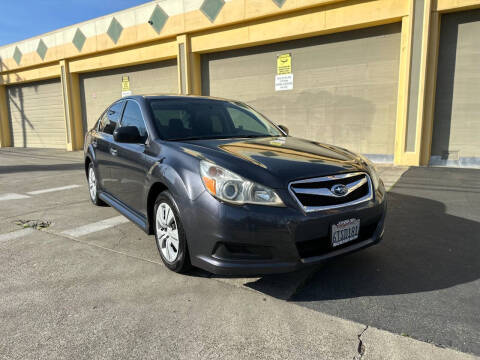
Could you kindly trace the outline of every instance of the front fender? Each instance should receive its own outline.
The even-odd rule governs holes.
[[[193,163],[194,161],[190,161],[186,163],[174,160],[169,162],[162,159],[155,162],[149,169],[148,174],[149,190],[156,183],[161,183],[170,191],[182,212],[187,208],[190,203],[200,196],[205,190],[203,183],[200,178],[199,171]]]

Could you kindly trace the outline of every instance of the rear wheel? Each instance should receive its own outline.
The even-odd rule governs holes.
[[[178,212],[176,204],[172,196],[168,191],[163,191],[157,198],[155,205],[155,227],[154,225],[156,242],[162,261],[171,270],[180,273],[185,272],[191,268],[190,260],[188,250],[185,233]]]
[[[90,198],[93,204],[97,205],[98,206],[103,206],[107,205],[98,197],[98,178],[97,178],[95,169],[93,165],[93,162],[90,162],[88,168],[88,183]]]

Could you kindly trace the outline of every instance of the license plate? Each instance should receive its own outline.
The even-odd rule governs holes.
[[[333,248],[334,247],[341,245],[354,240],[358,238],[360,226],[360,219],[349,219],[340,222],[336,224],[332,225],[331,240]]]

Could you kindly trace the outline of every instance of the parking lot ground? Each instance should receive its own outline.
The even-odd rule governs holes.
[[[380,169],[389,187],[393,187],[390,197],[390,217],[403,221],[398,225],[390,220],[388,227],[392,227],[379,249],[385,246],[385,253],[374,256],[367,253],[355,262],[363,252],[337,260],[344,268],[332,268],[336,261],[291,274],[246,278],[217,277],[199,270],[187,275],[175,275],[162,265],[153,240],[110,207],[95,207],[89,202],[81,154],[52,150],[1,149],[0,154],[0,346],[0,358],[250,358],[326,358],[351,359],[355,357],[401,359],[422,358],[450,359],[474,357],[449,349],[444,349],[412,338],[416,338],[479,354],[472,342],[478,334],[478,287],[478,264],[473,264],[472,259],[478,251],[471,235],[460,249],[461,259],[451,260],[431,242],[438,230],[418,233],[419,255],[411,248],[414,238],[406,243],[399,242],[396,231],[410,231],[418,225],[409,216],[416,203],[403,204],[402,189],[426,187],[421,176],[412,177],[411,169],[385,166]],[[478,209],[474,197],[461,195],[461,199],[472,202],[470,208],[461,208],[461,203],[449,204],[442,219],[436,202],[423,200],[416,211],[432,212],[446,227],[445,214],[478,224]],[[464,303],[468,304],[453,310],[458,315],[453,324],[445,323],[441,332],[440,321],[431,321],[439,310]],[[405,261],[416,266],[422,253],[426,268],[420,267],[420,275],[433,278],[431,287],[407,271]],[[417,297],[429,301],[423,293],[436,292],[433,309],[413,303]],[[428,328],[425,333],[436,335],[431,338],[412,330],[411,313],[417,311],[418,323],[414,329]],[[375,287],[364,293],[358,290],[362,274]],[[440,285],[440,276],[446,277],[449,268],[426,272],[440,263],[451,267],[452,275]],[[380,300],[396,295],[395,308],[389,308]],[[358,301],[365,298],[378,303],[378,312],[364,307],[372,304]],[[457,229],[460,238],[469,235],[465,224]],[[381,271],[371,271],[377,261],[382,261]],[[471,257],[464,256],[467,244],[471,246]],[[440,240],[442,244],[455,238],[451,235]],[[394,272],[399,269],[404,271],[404,279]],[[410,281],[399,291],[401,280]],[[429,218],[424,225],[431,226],[435,221]],[[386,324],[378,320],[383,317],[391,319]],[[467,187],[475,186],[455,177]],[[401,331],[413,337],[400,336]],[[355,319],[355,312],[364,314]]]

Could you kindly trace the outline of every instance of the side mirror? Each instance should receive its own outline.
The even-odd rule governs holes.
[[[126,127],[121,127],[116,129],[113,134],[113,137],[116,142],[125,143],[142,143],[146,140],[140,135],[138,128],[134,126],[124,126]]]
[[[279,128],[287,135],[289,135],[289,130],[286,126],[282,125],[278,125]]]

